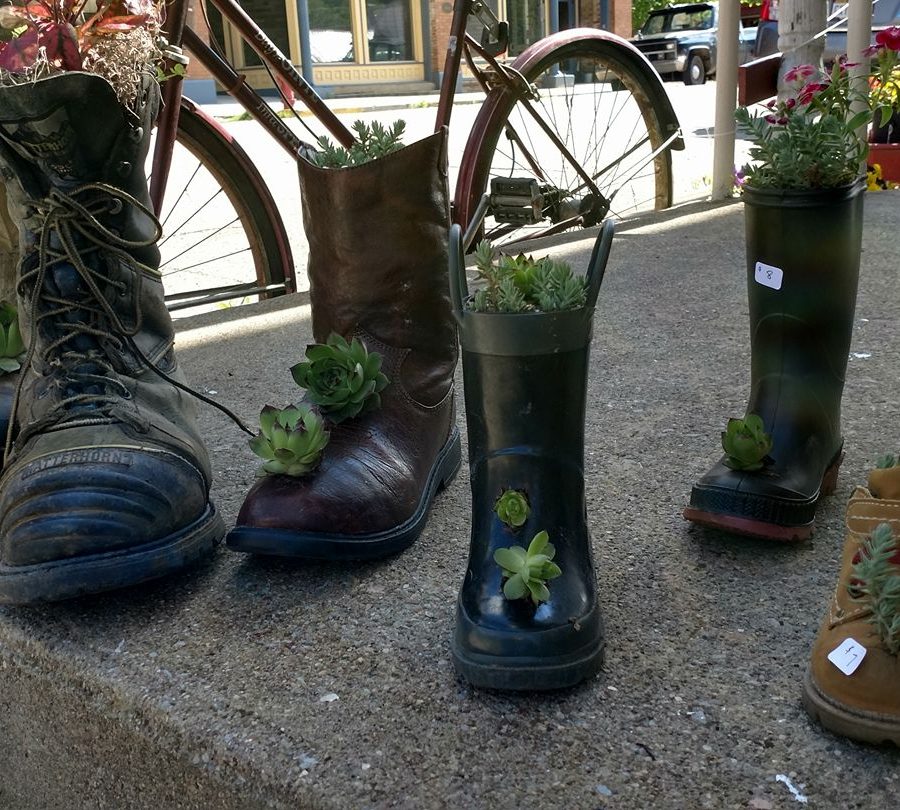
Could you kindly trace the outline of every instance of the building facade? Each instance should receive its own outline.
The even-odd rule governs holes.
[[[401,85],[436,81],[443,67],[453,8],[453,0],[305,0],[309,19],[309,60],[315,85],[344,92],[380,85]],[[500,19],[510,24],[510,52],[514,55],[552,30],[550,3],[557,3],[559,28],[586,27],[599,28],[605,18],[607,29],[625,37],[631,36],[631,0],[486,0]],[[296,66],[303,65],[300,0],[241,0],[240,4]],[[208,3],[210,28],[230,59],[254,87],[270,87],[270,82],[257,56]],[[195,79],[205,78],[198,66],[193,66],[188,75]],[[195,29],[203,30],[204,22],[195,10]]]

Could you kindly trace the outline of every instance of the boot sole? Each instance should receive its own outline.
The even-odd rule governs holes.
[[[58,601],[132,586],[174,573],[210,555],[225,534],[224,522],[210,503],[205,513],[190,526],[175,534],[154,542],[110,552],[24,566],[0,565],[0,604],[27,605]]]
[[[818,690],[808,670],[805,678],[802,698],[805,709],[813,719],[818,721],[827,729],[837,734],[863,742],[877,745],[891,743],[900,748],[900,720],[886,720],[874,715],[851,711],[831,701]]]
[[[459,648],[455,642],[451,643],[451,655],[454,666],[459,675],[475,687],[508,691],[548,691],[569,688],[597,674],[602,666],[605,653],[605,640],[601,638],[599,646],[567,656],[551,659],[528,657],[502,657],[474,654]]]
[[[461,464],[461,445],[459,431],[454,427],[449,439],[440,452],[430,472],[420,501],[413,515],[402,524],[389,530],[365,535],[352,535],[308,532],[250,527],[236,527],[227,535],[226,546],[231,550],[256,554],[319,560],[367,560],[390,556],[406,549],[418,538],[425,526],[431,504],[438,490],[447,487],[456,476]]]
[[[780,542],[797,542],[807,540],[811,535],[815,525],[814,519],[805,524],[789,526],[746,518],[731,514],[707,511],[689,506],[682,511],[684,519],[701,525],[735,534]],[[824,473],[819,492],[812,504],[817,505],[821,498],[830,495],[835,491],[839,469],[844,457],[844,453],[839,453]]]

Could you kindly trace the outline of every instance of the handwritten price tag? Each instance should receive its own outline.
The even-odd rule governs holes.
[[[764,286],[777,290],[781,289],[783,278],[783,272],[780,268],[757,261],[755,268],[755,278],[756,282]]]
[[[861,644],[852,638],[848,638],[843,642],[828,655],[828,660],[838,668],[843,673],[848,676],[853,674],[863,661],[867,651]]]

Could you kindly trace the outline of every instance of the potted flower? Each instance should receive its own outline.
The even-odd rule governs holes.
[[[785,77],[791,91],[787,97],[770,103],[762,116],[741,108],[735,116],[754,141],[749,163],[739,174],[744,205],[751,346],[750,393],[745,418],[723,433],[725,455],[693,488],[684,516],[689,520],[726,531],[783,541],[803,539],[811,533],[818,499],[833,489],[842,456],[840,406],[853,322],[860,257],[866,146],[856,131],[873,119],[870,106],[852,115],[851,103],[866,96],[855,93],[844,61],[826,74],[808,65],[790,70]]]
[[[456,670],[475,686],[512,690],[553,689],[571,685],[599,671],[605,649],[584,500],[584,424],[588,362],[594,309],[610,249],[613,227],[608,221],[598,237],[586,277],[577,276],[563,263],[523,256],[498,256],[486,242],[475,252],[481,287],[470,296],[465,276],[460,228],[451,228],[451,294],[460,329],[472,497],[472,516],[469,561],[457,604],[457,619],[451,649]]]
[[[402,145],[403,121],[388,127],[356,121],[356,143],[346,150],[325,140],[299,160],[303,221],[309,245],[308,272],[315,344],[306,348],[306,359],[292,367],[294,380],[305,389],[304,402],[320,410],[330,437],[319,463],[298,475],[272,462],[247,495],[226,544],[235,551],[316,559],[364,559],[392,555],[409,546],[423,531],[434,495],[455,477],[461,457],[452,386],[458,351],[447,280],[447,232],[449,225],[445,129],[411,145]],[[269,453],[264,442],[256,442],[254,452]]]
[[[7,205],[18,230],[17,303],[26,350],[0,485],[0,603],[33,604],[125,587],[178,570],[213,552],[225,528],[209,497],[211,470],[197,425],[195,408],[174,353],[174,327],[165,306],[157,244],[162,228],[152,212],[144,166],[160,101],[157,70],[162,2],[155,0],[19,0],[0,9],[0,166]],[[3,326],[7,349],[21,348],[10,321]]]
[[[900,63],[900,27],[894,26],[876,33],[876,43],[865,52],[871,58],[870,96],[872,105],[879,109],[870,131],[868,164],[879,167],[881,178],[889,182],[900,182]]]

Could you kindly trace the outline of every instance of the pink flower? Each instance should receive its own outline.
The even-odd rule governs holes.
[[[893,26],[880,31],[876,35],[875,40],[878,45],[882,46],[894,51],[900,51],[900,26]]]
[[[818,72],[817,68],[812,65],[806,64],[804,65],[800,65],[791,69],[785,74],[784,79],[787,82],[793,82],[799,80],[805,80],[817,74]]]
[[[785,109],[789,110],[793,109],[797,103],[796,99],[792,98],[788,98],[785,102]]]
[[[812,102],[816,94],[825,90],[829,86],[825,83],[817,82],[811,82],[802,88],[798,96],[798,103],[802,105],[807,105]]]
[[[744,186],[747,181],[745,171],[735,168],[733,171],[733,182],[735,187],[740,189]]]

